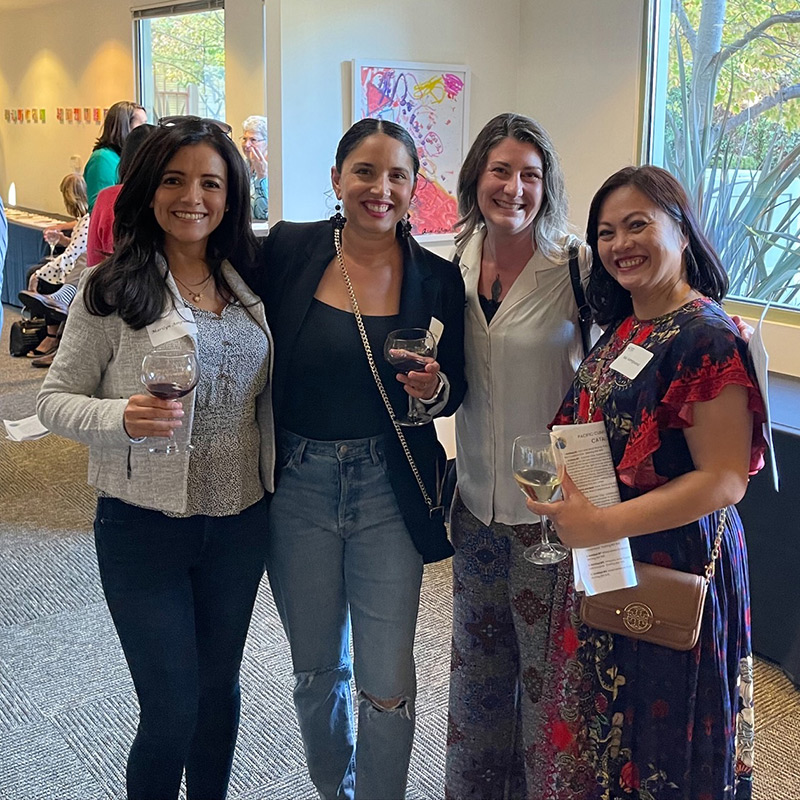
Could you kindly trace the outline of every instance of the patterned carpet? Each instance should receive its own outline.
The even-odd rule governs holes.
[[[135,727],[136,703],[127,669],[101,594],[90,530],[94,498],[85,483],[87,463],[86,448],[53,435],[35,442],[19,444],[0,439],[0,743],[0,800],[94,800],[123,797],[125,755]],[[229,796],[230,800],[311,800],[315,795],[305,771],[302,750],[291,699],[292,680],[286,644],[265,582],[256,609],[243,664],[243,715]],[[408,795],[410,800],[442,799],[450,629],[450,563],[426,569],[416,649],[419,678],[418,722]],[[772,666],[759,661],[756,672],[757,752],[756,800],[800,800],[800,693]],[[6,323],[0,343],[0,418],[17,419],[33,413],[34,397],[44,375],[25,359],[10,359],[7,346],[8,327],[17,314],[6,306]]]

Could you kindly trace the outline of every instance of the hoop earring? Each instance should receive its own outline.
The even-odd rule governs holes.
[[[335,214],[330,217],[330,221],[335,229],[341,231],[344,227],[346,223],[346,219],[341,213],[341,206],[338,202],[335,206]]]
[[[401,222],[399,223],[400,227],[400,233],[403,238],[407,238],[411,235],[412,225],[410,221],[410,213],[407,213]]]

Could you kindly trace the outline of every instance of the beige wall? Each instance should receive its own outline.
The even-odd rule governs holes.
[[[641,115],[640,82],[646,0],[604,0],[597,2],[582,0],[538,0],[522,4],[519,70],[519,111],[540,121],[549,131],[561,156],[571,201],[571,221],[583,235],[590,200],[596,190],[608,176],[621,167],[638,162],[639,132]]]
[[[602,178],[634,157],[639,115],[638,78],[644,0],[493,0],[397,0],[378,4],[371,0],[266,0],[266,36],[269,44],[266,70],[260,65],[264,44],[264,9],[260,0],[226,0],[227,119],[237,126],[246,115],[268,109],[270,120],[270,178],[272,215],[311,220],[326,212],[329,170],[336,142],[349,121],[350,59],[380,56],[386,59],[468,64],[471,69],[470,132],[473,137],[488,118],[501,111],[514,110],[537,117],[551,130],[564,160],[578,226],[582,226],[585,203]],[[0,191],[5,197],[10,180],[17,182],[17,204],[60,212],[59,180],[70,168],[70,157],[77,154],[85,163],[99,129],[95,124],[56,123],[55,106],[105,106],[133,95],[131,0],[57,0],[27,10],[0,10],[0,107],[46,107],[46,125],[0,123]]]

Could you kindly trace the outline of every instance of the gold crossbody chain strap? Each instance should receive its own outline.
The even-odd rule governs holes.
[[[338,228],[334,228],[334,240],[337,259],[346,285],[359,332],[373,377],[393,425],[401,445],[428,509],[430,515],[439,510],[434,504],[423,482],[401,427],[395,417],[394,411],[376,366],[356,297],[344,260],[341,245],[341,232]]]
[[[726,521],[727,511],[727,507],[721,508],[721,510],[710,561],[705,568],[705,578],[706,584],[709,584],[715,573],[715,562],[719,555],[721,547],[721,543]]]

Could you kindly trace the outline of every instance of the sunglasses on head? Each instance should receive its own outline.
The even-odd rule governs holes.
[[[225,134],[230,137],[232,132],[232,128],[228,123],[218,120],[210,118],[202,118],[198,116],[190,115],[175,115],[159,118],[158,122],[158,126],[167,128],[189,122],[194,123],[200,122],[214,125],[220,129]]]

